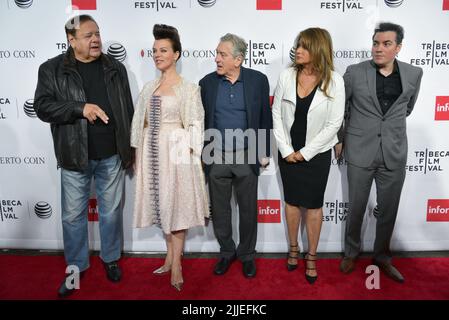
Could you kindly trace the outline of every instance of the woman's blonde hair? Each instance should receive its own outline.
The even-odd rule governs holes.
[[[320,28],[309,28],[300,32],[295,41],[295,48],[301,47],[309,51],[313,68],[319,75],[318,83],[321,83],[321,89],[326,96],[330,98],[329,93],[329,88],[332,76],[332,71],[334,70],[333,55],[333,49],[331,36],[327,30]],[[296,63],[296,59],[292,64],[299,72],[303,69],[302,65]]]

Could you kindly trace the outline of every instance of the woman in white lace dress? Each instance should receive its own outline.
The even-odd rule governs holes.
[[[206,218],[209,214],[209,207],[201,161],[204,125],[204,110],[201,102],[199,85],[187,82],[176,71],[176,63],[182,51],[178,31],[173,27],[162,25],[155,25],[153,31],[155,39],[153,47],[153,59],[157,69],[161,72],[161,76],[145,85],[139,97],[132,123],[131,144],[136,150],[136,193],[134,211],[134,227],[160,226],[164,234],[167,247],[167,253],[164,265],[157,269],[152,273],[162,275],[171,272],[171,285],[180,291],[183,283],[181,260],[186,230],[196,226],[204,226]]]

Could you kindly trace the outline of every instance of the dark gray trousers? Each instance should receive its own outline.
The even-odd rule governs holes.
[[[257,196],[258,176],[255,175],[249,164],[212,164],[209,172],[208,179],[209,189],[212,211],[212,222],[215,234],[220,246],[220,256],[228,258],[236,256],[242,261],[246,261],[254,259],[256,253],[255,249],[257,237]],[[232,210],[230,201],[232,196],[232,187],[234,187],[239,211],[239,236],[240,240],[237,248],[232,236]]]

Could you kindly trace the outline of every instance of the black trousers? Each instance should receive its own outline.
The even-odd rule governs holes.
[[[257,237],[257,196],[258,176],[255,175],[249,164],[212,164],[209,172],[208,179],[209,190],[212,210],[212,222],[215,234],[220,246],[220,256],[229,258],[236,256],[242,261],[246,261],[254,259],[256,253],[255,249]],[[232,210],[230,201],[232,196],[232,189],[234,188],[237,201],[239,214],[239,243],[237,248],[232,236]]]

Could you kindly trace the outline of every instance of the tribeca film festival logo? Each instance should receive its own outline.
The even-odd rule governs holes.
[[[7,115],[11,109],[11,101],[12,99],[8,97],[0,97],[0,120],[6,120],[8,117],[8,115]]]
[[[443,172],[442,160],[449,158],[449,150],[428,150],[427,148],[424,150],[420,150],[412,152],[417,162],[414,164],[410,164],[406,165],[406,171],[411,172],[420,172],[426,174],[429,172]]]
[[[64,54],[65,54],[68,48],[68,46],[67,42],[56,42],[55,44],[57,49],[59,53]]]
[[[438,121],[445,121],[449,120],[449,96],[438,96],[436,97],[435,110],[435,120]]]
[[[159,0],[155,0],[153,1],[134,1],[134,8],[137,9],[149,9],[156,10],[157,12],[161,10],[172,9],[178,9],[179,5],[180,5],[180,1],[169,1]]]
[[[427,208],[427,222],[449,222],[449,199],[428,199]]]
[[[127,54],[126,50],[123,45],[122,45],[119,43],[113,43],[108,47],[107,52],[110,55],[120,62],[124,62],[127,56]]]
[[[320,2],[320,8],[324,10],[340,10],[343,12],[357,10],[362,10],[364,9],[364,5],[367,1],[357,0],[334,0],[332,1],[324,1]]]
[[[1,200],[0,201],[0,218],[2,222],[6,221],[10,221],[19,220],[17,210],[23,209],[23,205],[21,200],[7,199],[3,199]]]
[[[244,65],[246,65],[250,68],[260,65],[268,65],[272,62],[270,61],[277,56],[276,54],[278,46],[272,42],[256,42],[249,40],[248,45],[248,51],[247,56],[244,61]]]
[[[425,42],[421,43],[420,47],[422,54],[415,58],[410,58],[410,64],[418,66],[430,66],[430,68],[434,68],[436,66],[449,66],[449,43],[442,42],[438,42],[434,40],[431,42]]]
[[[281,207],[280,200],[270,200],[267,199],[263,200],[258,200],[258,222],[261,223],[281,223]]]
[[[331,202],[325,202],[324,207],[323,218],[323,222],[331,222],[337,224],[344,222],[346,220],[349,209],[349,202],[345,202],[336,200],[337,201]]]

